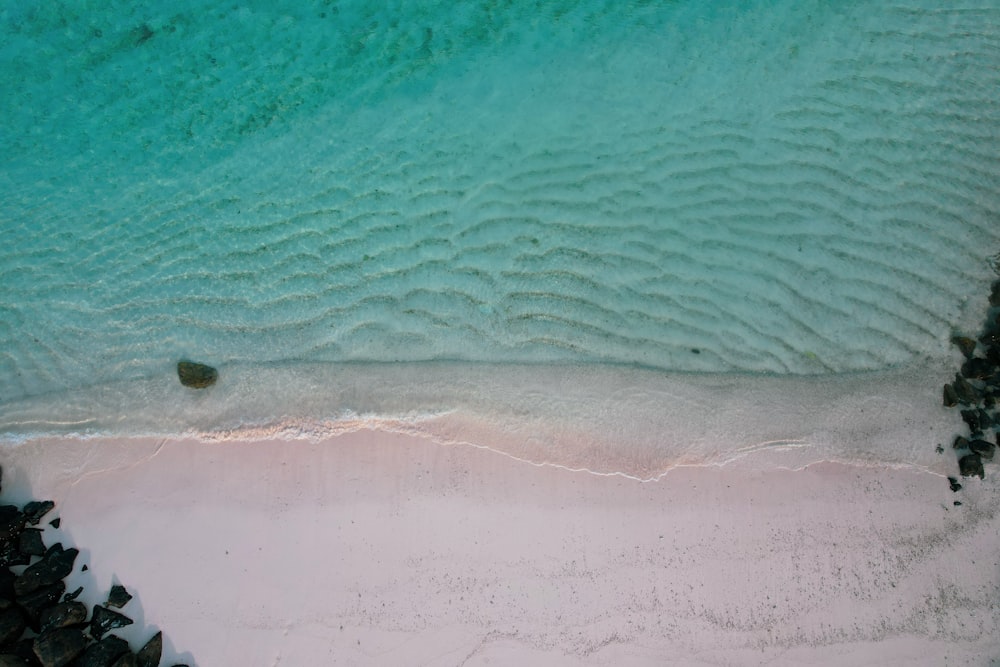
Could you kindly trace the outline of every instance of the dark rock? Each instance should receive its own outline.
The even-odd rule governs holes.
[[[993,364],[986,359],[980,358],[973,358],[966,361],[961,368],[961,374],[966,378],[983,380],[990,377],[994,374],[995,368]]]
[[[42,530],[32,528],[30,529],[25,529],[21,534],[19,538],[19,550],[22,555],[29,556],[43,556],[47,550],[42,540]]]
[[[951,342],[957,346],[963,355],[967,358],[971,358],[973,355],[977,344],[976,340],[965,336],[956,336],[951,337]]]
[[[215,368],[199,363],[187,361],[180,361],[177,366],[177,370],[180,381],[184,386],[196,388],[202,388],[207,387],[215,383],[218,377],[218,373]]]
[[[956,478],[952,477],[947,477],[949,482],[951,491],[954,492],[961,490],[962,486]]]
[[[32,525],[37,525],[45,515],[55,507],[54,501],[32,501],[26,504],[23,510],[28,522]]]
[[[10,567],[29,564],[30,557],[21,553],[16,542],[14,543],[5,543],[0,546],[0,568],[4,569]]]
[[[83,603],[74,601],[65,601],[45,609],[39,616],[39,623],[41,632],[84,623],[87,618],[87,607]]]
[[[61,580],[71,573],[78,550],[74,548],[63,550],[61,544],[56,543],[46,554],[43,559],[29,566],[14,582],[14,592],[19,597]]]
[[[138,664],[135,655],[129,652],[124,654],[114,663],[113,663],[112,667],[137,667]]]
[[[949,384],[945,384],[943,387],[943,405],[946,407],[954,407],[959,401],[958,396],[953,386]]]
[[[953,449],[959,450],[962,449],[967,449],[969,445],[969,440],[961,436],[957,436],[953,443]]]
[[[61,518],[58,517],[49,522],[49,525],[53,527],[58,529],[60,526],[61,522]]]
[[[34,639],[34,652],[44,667],[61,667],[68,664],[86,648],[87,641],[80,629],[63,628],[46,633]]]
[[[56,604],[65,591],[65,582],[59,581],[51,585],[41,588],[18,598],[17,602],[28,616],[28,623],[36,632],[39,627],[38,620],[44,610]]]
[[[4,567],[0,567],[0,599],[11,600],[12,602],[15,598],[13,590],[13,583],[17,576],[8,568]]]
[[[956,374],[955,379],[952,385],[960,403],[967,405],[973,404],[977,402],[979,397],[974,387],[964,378],[960,375]]]
[[[131,600],[133,596],[129,594],[124,586],[117,584],[112,586],[107,602],[107,606],[117,608],[121,608]]]
[[[960,474],[965,477],[977,476],[984,479],[984,471],[981,458],[977,453],[970,453],[960,458],[959,461]]]
[[[995,329],[988,331],[979,337],[979,341],[985,346],[995,346],[1000,345],[1000,331]]]
[[[140,650],[137,655],[137,667],[159,667],[162,653],[162,632],[157,632]]]
[[[994,455],[995,445],[988,441],[980,439],[976,439],[969,442],[969,448],[973,453],[979,455],[984,460],[992,460]]]
[[[88,646],[78,660],[74,663],[73,667],[108,667],[124,654],[129,653],[129,644],[124,640],[114,635],[110,635]]]
[[[100,605],[95,605],[91,622],[90,634],[96,639],[99,639],[107,632],[113,629],[124,627],[133,623],[132,619],[119,613]]]
[[[26,637],[19,640],[9,647],[5,649],[5,652],[15,657],[21,661],[18,665],[29,665],[37,667],[40,663],[33,650],[34,638],[28,638]]]
[[[991,293],[989,299],[990,305],[995,307],[1000,305],[1000,280],[992,282],[991,289]]]
[[[961,411],[961,416],[963,420],[968,426],[972,433],[981,433],[983,429],[979,420],[979,412],[973,409]]]
[[[83,588],[84,587],[80,586],[72,592],[66,594],[63,598],[63,600],[68,602],[76,599],[83,592]]]
[[[89,567],[87,564],[84,564],[81,569],[81,572],[85,572],[88,571]]]
[[[24,514],[20,511],[18,507],[11,505],[0,506],[0,545],[15,543],[17,538],[25,526],[26,520]]]
[[[26,622],[20,610],[15,606],[10,606],[0,612],[0,646],[5,646],[20,638],[26,627]]]
[[[24,667],[29,664],[29,663],[19,656],[12,654],[0,654],[0,667]]]
[[[955,506],[962,506],[962,502],[957,500],[953,502],[954,507]]]

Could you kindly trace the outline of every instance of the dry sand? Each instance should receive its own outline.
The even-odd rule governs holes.
[[[439,444],[417,436],[364,430],[316,441],[36,440],[3,450],[5,497],[52,498],[64,523],[48,532],[78,546],[90,570],[73,576],[87,587],[87,602],[98,602],[114,582],[123,583],[137,597],[125,608],[138,622],[121,633],[138,646],[157,629],[165,631],[167,657],[205,666],[402,665],[983,665],[1000,664],[1000,528],[997,475],[971,480],[955,495],[941,475],[911,467],[864,467],[820,462],[794,471],[740,461],[717,467],[678,467],[654,482],[529,464],[489,450]]]

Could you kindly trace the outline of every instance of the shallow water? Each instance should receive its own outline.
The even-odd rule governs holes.
[[[41,423],[135,429],[159,416],[183,412],[185,398],[152,398],[143,387],[171,380],[175,360],[190,356],[228,369],[279,368],[285,380],[273,405],[239,404],[204,418],[206,427],[261,423],[310,400],[294,372],[305,364],[328,364],[324,378],[350,363],[451,361],[496,364],[620,365],[696,373],[838,374],[935,363],[951,358],[947,340],[954,328],[975,329],[1000,238],[996,91],[1000,82],[1000,3],[983,1],[945,9],[930,1],[868,2],[670,3],[557,2],[553,3],[394,3],[378,9],[358,2],[250,3],[222,8],[191,0],[163,9],[59,2],[0,11],[0,101],[3,107],[0,230],[0,429],[19,435]],[[347,411],[378,412],[380,372],[363,372],[352,406],[332,405],[300,418],[327,419]],[[123,396],[132,397],[130,417],[116,421]]]

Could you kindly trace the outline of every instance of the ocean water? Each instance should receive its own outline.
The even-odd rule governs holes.
[[[655,388],[676,375],[834,378],[947,364],[950,334],[978,327],[1000,244],[1000,105],[1000,2],[976,0],[949,7],[927,0],[824,2],[562,1],[384,2],[128,2],[3,3],[0,9],[0,231],[0,431],[10,438],[40,433],[169,433],[286,423],[329,424],[363,415],[419,420],[461,413],[471,405],[462,378],[477,377],[474,415],[490,415],[491,383],[509,410],[542,410],[514,399],[528,378],[548,376],[582,403],[553,402],[548,417],[608,412],[608,420],[630,422],[643,402],[603,393],[588,404],[586,385]],[[173,366],[183,357],[218,365],[223,380],[203,395],[179,388]]]

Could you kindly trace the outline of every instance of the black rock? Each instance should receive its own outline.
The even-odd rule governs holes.
[[[31,528],[23,531],[19,538],[19,550],[22,555],[29,556],[43,556],[47,550],[42,540],[42,530]]]
[[[8,568],[4,567],[0,567],[0,599],[3,599],[13,601],[15,597],[13,590],[13,583],[17,576]]]
[[[17,602],[26,613],[29,624],[36,632],[39,628],[39,619],[44,610],[55,605],[65,591],[65,583],[60,581],[49,586],[44,587],[18,598]]]
[[[34,639],[34,652],[44,667],[62,667],[68,664],[86,648],[87,641],[80,629],[63,628],[46,633]]]
[[[959,461],[960,474],[965,477],[977,476],[984,479],[984,471],[981,458],[977,453],[970,453],[960,458]]]
[[[133,623],[132,619],[119,613],[100,605],[95,605],[91,622],[90,631],[91,636],[99,640],[104,634],[110,630],[123,627]]]
[[[157,632],[140,650],[136,656],[137,667],[159,667],[162,653],[162,632]]]
[[[49,525],[53,527],[53,528],[59,528],[61,523],[61,519],[58,517],[49,522]]]
[[[965,336],[953,336],[950,341],[957,346],[963,355],[967,358],[971,358],[974,353],[977,344],[976,340]]]
[[[947,477],[949,482],[951,491],[954,492],[961,490],[962,486],[956,478],[952,477]]]
[[[112,586],[107,602],[107,606],[117,608],[121,608],[131,600],[133,596],[129,594],[124,586],[117,584]]]
[[[32,501],[25,505],[23,511],[28,521],[32,525],[37,525],[44,516],[56,506],[53,501]]]
[[[943,405],[946,407],[954,407],[959,401],[958,396],[954,388],[951,384],[945,384],[943,387]]]
[[[57,542],[46,554],[43,559],[29,566],[14,582],[14,592],[19,597],[61,580],[71,573],[78,550],[74,548],[63,550],[62,545]]]
[[[955,506],[962,506],[962,502],[957,500],[953,502],[954,507]]]
[[[0,547],[0,569],[6,569],[10,567],[29,564],[30,557],[20,552],[19,546],[17,542],[14,543],[3,543]]]
[[[114,663],[113,663],[112,667],[137,667],[138,664],[135,655],[130,652],[124,654]]]
[[[952,385],[960,403],[967,405],[973,404],[977,402],[979,397],[974,387],[964,378],[960,375],[956,374],[955,379]]]
[[[17,538],[25,526],[26,522],[26,518],[17,506],[9,505],[2,505],[0,508],[0,545],[16,543]]]
[[[187,361],[180,361],[177,366],[177,370],[180,381],[184,386],[196,388],[205,388],[215,383],[218,378],[218,373],[216,369],[210,366],[199,363]]]
[[[110,635],[88,646],[78,660],[74,663],[73,667],[109,667],[122,655],[129,652],[129,644],[124,640],[114,635]]]
[[[20,638],[26,627],[26,622],[20,610],[15,606],[12,605],[0,611],[0,647],[4,647]]]
[[[966,378],[983,380],[992,376],[995,371],[994,365],[986,359],[980,358],[973,358],[966,361],[961,368],[961,374]]]
[[[0,654],[0,667],[24,667],[29,664],[29,663],[19,656],[12,654]]]
[[[961,410],[961,416],[963,420],[968,426],[972,433],[982,433],[983,428],[979,420],[979,412],[973,408],[968,410]]]
[[[87,607],[83,603],[74,601],[65,601],[45,609],[39,616],[39,623],[41,632],[84,623],[87,618]]]
[[[979,341],[985,346],[995,346],[1000,345],[1000,331],[995,329],[988,331],[979,337]]]
[[[15,663],[20,667],[27,665],[36,666],[40,664],[33,650],[34,638],[22,638],[9,647],[5,649],[5,653],[10,655],[21,662]]]
[[[988,441],[980,439],[976,439],[969,442],[969,448],[973,453],[979,455],[984,460],[992,460],[994,455],[995,445]]]
[[[967,449],[969,445],[969,440],[961,436],[957,436],[953,443],[953,449],[958,450]]]
[[[992,282],[991,289],[991,293],[989,299],[990,305],[995,307],[1000,305],[1000,280]]]
[[[83,592],[83,588],[84,587],[80,586],[72,592],[66,594],[62,599],[67,602],[75,600]]]

